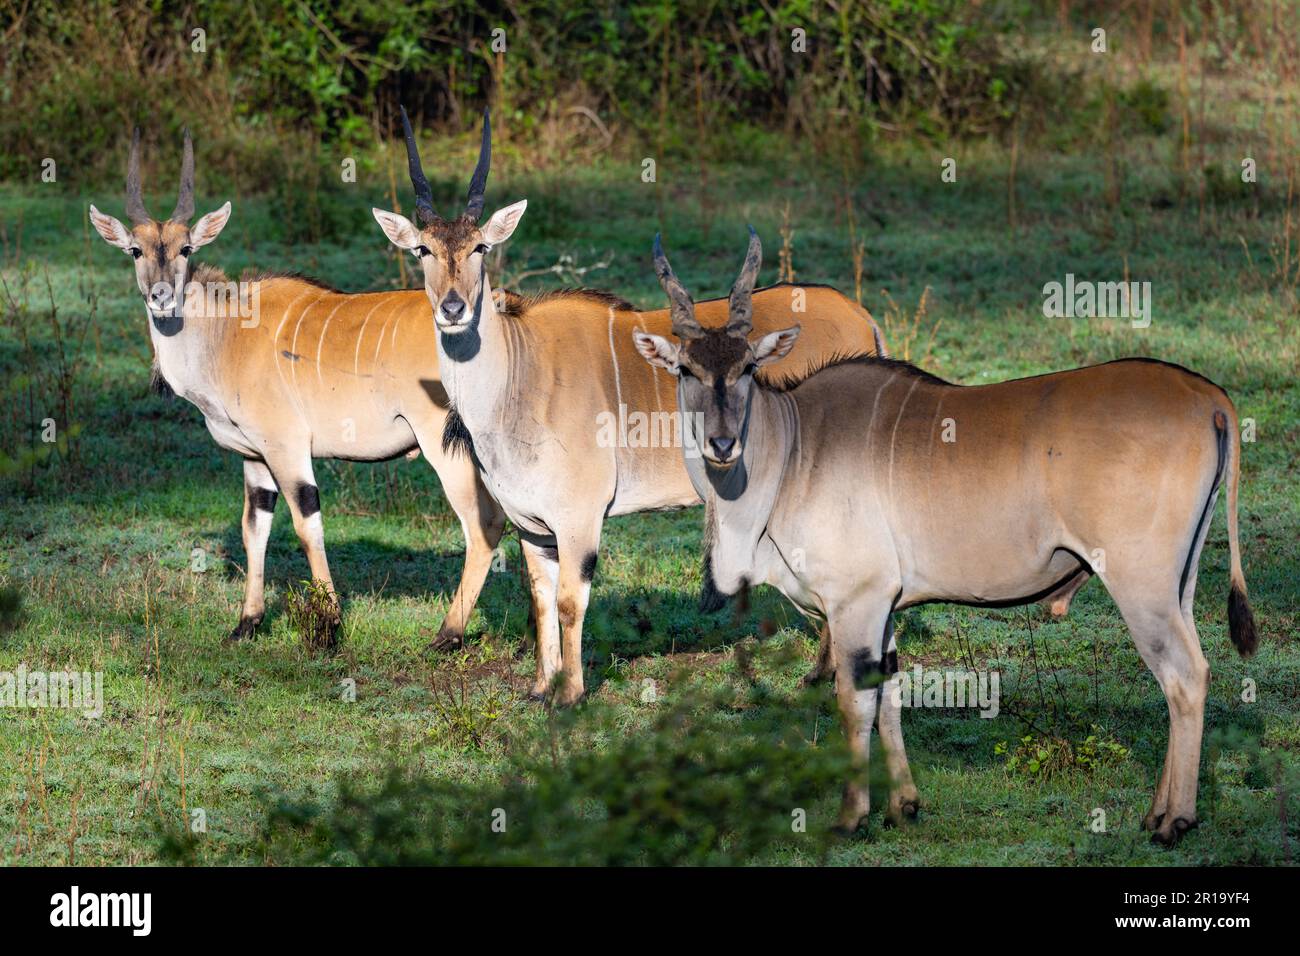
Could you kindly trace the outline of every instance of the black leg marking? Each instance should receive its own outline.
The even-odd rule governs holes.
[[[297,497],[299,509],[303,518],[308,518],[320,511],[320,501],[318,488],[314,485],[303,483],[298,486]]]
[[[589,583],[593,579],[597,563],[597,553],[594,551],[587,554],[582,563],[580,571],[582,580]]]
[[[274,512],[278,499],[278,491],[271,489],[249,487],[246,492],[251,506],[254,510],[270,513]]]
[[[869,689],[878,685],[879,681],[876,675],[880,672],[881,662],[877,660],[869,649],[862,648],[853,652],[850,659],[850,665],[854,688],[859,691]]]
[[[881,662],[881,672],[886,678],[890,677],[898,672],[897,653],[895,649],[887,652]]]

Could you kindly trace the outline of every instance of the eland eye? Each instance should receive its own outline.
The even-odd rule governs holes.
[[[680,364],[676,367],[678,372],[682,377],[691,378],[697,378],[692,371],[684,365]]]
[[[185,245],[181,247],[179,252],[182,257],[189,257],[194,250],[192,245]]]
[[[752,375],[756,373],[758,365],[752,362],[746,365],[742,373],[744,375]]]
[[[479,243],[475,248],[473,252],[481,255],[486,253],[491,250],[489,245],[483,243]]]
[[[143,254],[141,249],[136,247],[132,247],[127,250],[129,254],[131,254],[134,259],[140,259]]]
[[[418,245],[413,251],[417,258],[422,258],[431,254],[428,247],[424,245]]]

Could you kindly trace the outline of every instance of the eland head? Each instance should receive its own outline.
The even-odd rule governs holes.
[[[447,220],[434,211],[431,188],[422,168],[416,141],[404,107],[400,109],[408,157],[409,174],[416,197],[415,212],[416,224],[399,214],[374,208],[372,213],[392,244],[415,255],[421,262],[425,288],[433,308],[436,326],[445,333],[456,334],[474,326],[487,286],[484,257],[496,245],[510,238],[526,208],[526,199],[496,211],[482,227],[478,223],[484,208],[484,197],[491,156],[490,116],[485,109],[480,156],[470,183],[465,211]]]
[[[633,334],[638,350],[649,363],[667,369],[678,378],[679,405],[685,421],[696,422],[702,433],[695,436],[701,455],[710,466],[724,470],[736,464],[743,452],[755,371],[788,355],[801,330],[798,325],[751,339],[753,291],[761,265],[762,252],[760,240],[751,225],[748,250],[739,275],[730,292],[727,324],[708,329],[697,322],[693,298],[674,274],[657,235],[654,242],[654,269],[669,300],[673,334],[679,341],[674,343],[664,337],[640,331]]]
[[[90,208],[90,220],[104,240],[133,257],[138,287],[151,317],[156,320],[172,320],[181,316],[184,306],[184,292],[189,276],[193,252],[217,238],[229,219],[232,206],[228,201],[220,208],[203,216],[192,227],[187,224],[194,214],[194,158],[191,134],[185,131],[178,201],[166,220],[155,220],[144,206],[140,177],[139,128],[133,132],[126,183],[126,214],[131,224],[130,229],[114,217],[101,212],[92,204]]]

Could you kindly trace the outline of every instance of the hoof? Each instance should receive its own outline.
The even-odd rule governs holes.
[[[832,831],[840,836],[849,837],[861,830],[866,830],[870,808],[869,798],[866,789],[849,783],[845,790],[836,824],[832,827]]]
[[[585,691],[580,690],[575,694],[561,692],[556,694],[554,700],[554,706],[562,708],[570,708],[576,706],[585,699]]]
[[[463,632],[448,630],[440,630],[433,640],[428,644],[426,650],[430,652],[445,652],[459,649],[464,646],[464,636]]]
[[[834,670],[817,667],[808,672],[801,680],[801,686],[806,687],[810,687],[833,680],[834,674]]]
[[[1178,817],[1166,826],[1162,826],[1152,834],[1152,842],[1165,847],[1172,847],[1178,844],[1186,832],[1198,826],[1198,821]]]
[[[1154,831],[1158,830],[1165,816],[1165,812],[1157,813],[1152,809],[1144,818],[1142,824],[1143,829],[1149,831]]]
[[[900,828],[915,822],[919,813],[919,800],[915,798],[908,798],[901,801],[896,805],[891,804],[886,816],[886,821],[889,825]]]
[[[237,625],[223,641],[227,644],[231,644],[254,638],[256,631],[262,620],[262,616],[254,617],[242,617]]]
[[[831,828],[832,834],[841,839],[850,840],[867,834],[867,816],[863,816],[850,822],[850,818],[841,816]]]

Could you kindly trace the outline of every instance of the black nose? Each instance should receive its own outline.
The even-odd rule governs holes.
[[[451,322],[458,322],[464,314],[466,303],[455,291],[451,291],[443,300],[441,307],[444,317]]]
[[[735,445],[735,439],[728,437],[717,437],[710,438],[709,442],[714,452],[716,458],[726,461]]]

